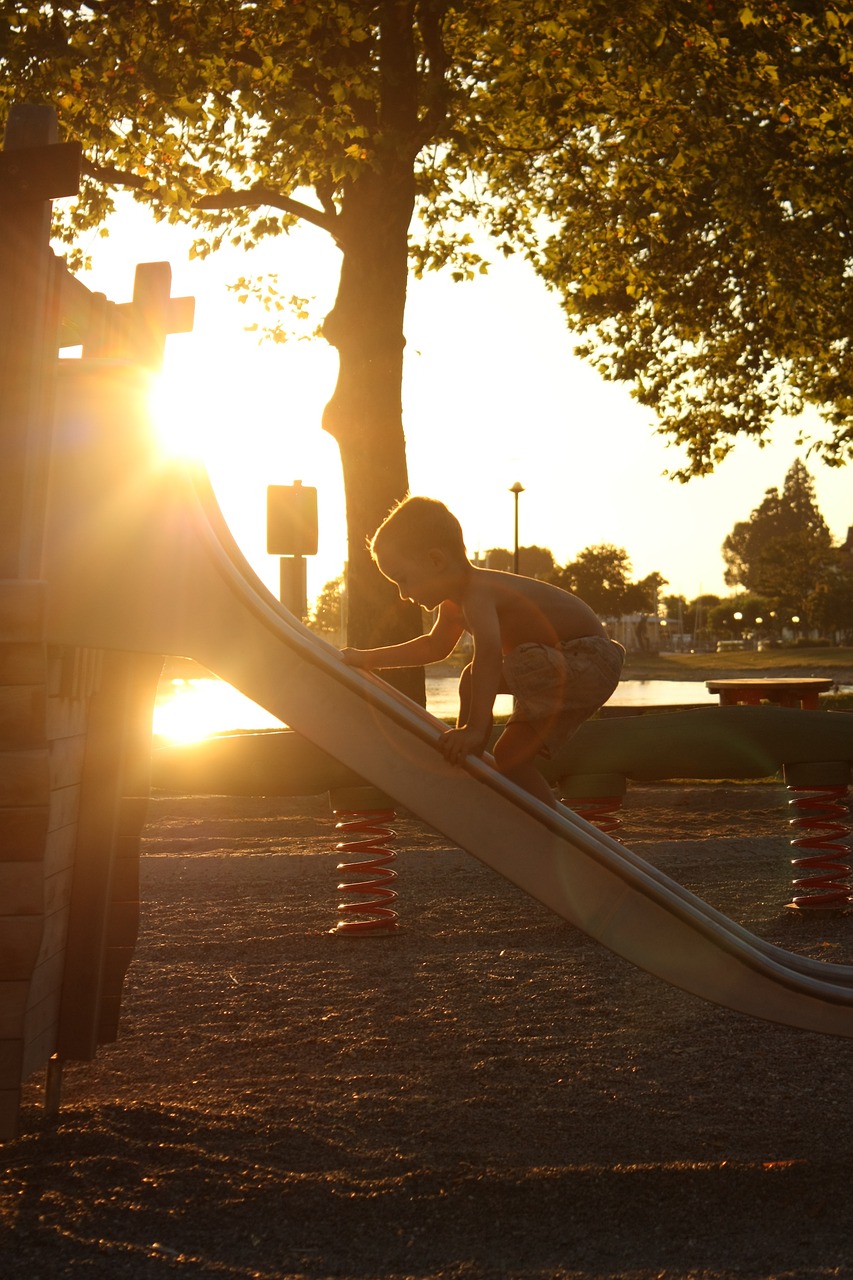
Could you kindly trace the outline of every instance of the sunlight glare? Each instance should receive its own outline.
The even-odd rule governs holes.
[[[166,456],[174,458],[203,458],[206,441],[206,418],[198,391],[198,383],[192,378],[189,369],[172,367],[159,374],[153,381],[149,393],[149,404],[152,423],[160,446]]]
[[[225,682],[209,678],[163,680],[157,697],[153,719],[153,732],[155,736],[186,743],[198,741],[210,736],[240,729],[252,730],[282,727],[282,722]]]

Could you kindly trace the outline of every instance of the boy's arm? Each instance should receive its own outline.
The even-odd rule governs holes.
[[[369,670],[419,666],[439,661],[448,656],[454,649],[465,628],[460,611],[448,602],[444,602],[439,608],[438,616],[430,632],[399,644],[368,649],[345,648],[341,651],[343,659],[348,665]]]
[[[441,742],[441,750],[451,762],[456,763],[469,754],[482,754],[488,743],[493,721],[494,702],[501,685],[502,669],[502,648],[499,622],[496,608],[492,597],[485,595],[467,607],[465,616],[474,642],[469,705],[465,723],[444,733]]]

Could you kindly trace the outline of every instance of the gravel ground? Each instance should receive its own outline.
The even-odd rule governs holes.
[[[321,800],[154,797],[142,864],[143,925],[127,984],[121,1038],[91,1062],[66,1067],[59,1122],[43,1120],[40,1078],[28,1083],[20,1137],[5,1145],[0,1194],[0,1276],[121,1278],[180,1275],[267,1280],[572,1280],[761,1277],[795,1280],[853,1277],[853,1042],[789,1030],[702,1003],[644,974],[609,953],[405,814],[396,820],[399,932],[384,938],[335,937],[337,871],[332,822]],[[787,818],[781,786],[633,787],[626,804],[622,837],[645,856],[759,935],[806,955],[853,964],[853,917],[791,916]]]

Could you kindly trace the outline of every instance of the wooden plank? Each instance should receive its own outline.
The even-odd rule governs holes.
[[[47,701],[46,714],[46,729],[48,740],[53,741],[65,738],[84,735],[87,729],[88,717],[88,701],[83,699],[73,699],[55,696],[50,696]]]
[[[5,917],[48,916],[69,906],[74,868],[66,868],[54,874],[45,874],[44,865],[37,861],[17,862],[0,861],[0,903]]]
[[[51,696],[73,699],[88,699],[99,688],[103,651],[75,646],[59,646],[49,645],[48,650],[48,691]]]
[[[89,1060],[96,1049],[103,961],[112,885],[126,715],[128,658],[117,653],[106,655],[101,689],[92,699],[83,770],[73,895],[70,915],[59,1046],[62,1058]]]
[[[50,763],[48,750],[0,751],[0,807],[17,806],[30,807],[46,803],[50,789]]]
[[[46,727],[47,698],[44,684],[21,685],[0,685],[0,750],[41,747],[47,744]]]
[[[5,915],[13,916],[42,915],[45,881],[42,863],[36,861],[22,862],[2,861],[0,865],[0,902]]]
[[[75,829],[79,811],[81,789],[79,781],[75,784],[51,790],[48,831],[52,832],[73,825]]]
[[[104,998],[120,998],[124,981],[134,955],[134,947],[109,947],[105,954],[103,993]]]
[[[35,684],[46,682],[48,665],[46,655],[46,646],[39,641],[0,641],[0,685]]]
[[[16,981],[0,981],[0,1042],[22,1036],[24,1020],[30,997],[30,983],[23,980]]]
[[[15,862],[34,860],[41,860],[45,852],[48,827],[49,808],[47,804],[38,806],[0,808],[0,862],[8,860]]]
[[[106,933],[106,947],[134,946],[138,935],[140,906],[137,901],[131,902],[113,902],[110,908]]]
[[[43,882],[43,898],[45,915],[50,916],[59,911],[68,911],[71,899],[73,879],[73,868],[67,868],[55,874],[46,875]]]
[[[29,147],[19,150],[5,150],[0,153],[0,201],[7,203],[15,201],[38,202],[77,195],[79,190],[82,158],[82,144],[74,140],[65,142]]]
[[[54,257],[54,268],[58,288],[60,323],[57,345],[61,348],[72,346],[85,346],[94,317],[100,304],[106,301],[105,295],[91,291],[75,276],[69,271],[61,259]]]
[[[0,578],[37,578],[42,562],[46,479],[50,456],[52,376],[55,356],[55,323],[52,311],[52,281],[50,241],[51,205],[48,199],[0,201],[0,452],[4,462],[0,472]],[[7,120],[4,144],[8,154],[42,146],[50,151],[57,142],[57,116],[49,106],[38,104],[12,104]],[[5,163],[28,165],[26,153],[17,163],[13,157]]]
[[[0,581],[0,642],[42,642],[44,635],[46,584],[39,580],[5,579]]]
[[[81,779],[86,751],[86,736],[82,735],[56,740],[50,744],[50,779],[51,789],[59,789],[79,783]]]
[[[49,833],[45,842],[43,863],[45,876],[73,867],[76,844],[76,824],[72,824]]]
[[[29,1045],[44,1038],[47,1032],[49,1055],[54,1052],[58,1025],[60,991],[54,990],[37,1002],[30,1002],[25,1021],[24,1044],[25,1065]]]
[[[117,903],[130,901],[139,903],[139,859],[135,856],[120,856],[115,859],[113,870],[113,901]]]
[[[39,916],[16,916],[0,916],[0,979],[7,981],[29,980],[38,961],[42,943],[44,920]]]
[[[0,1089],[0,1141],[10,1141],[18,1136],[19,1126],[20,1096],[20,1087],[8,1089]]]
[[[100,1007],[97,1034],[98,1044],[114,1043],[118,1038],[121,1009],[121,1000],[120,996],[103,996]]]
[[[31,1037],[26,1038],[23,1048],[21,1067],[21,1081],[25,1081],[34,1073],[45,1068],[52,1055],[57,1052],[56,1045],[56,1025],[49,1023]]]
[[[121,798],[118,823],[118,831],[120,836],[138,839],[148,818],[150,803],[149,795],[142,796],[125,795]]]
[[[64,950],[67,943],[69,920],[69,909],[61,908],[44,916],[42,938],[36,960],[37,965],[47,961]]]
[[[194,314],[194,298],[171,298],[171,268],[168,262],[140,263],[136,268],[132,303],[116,306],[118,323],[123,325],[127,344],[125,356],[148,368],[159,369],[162,363],[166,335],[172,333],[191,332],[193,326]]]
[[[23,1039],[16,1038],[14,1039],[0,1041],[0,1089],[7,1089],[14,1086],[22,1080],[23,1052]]]
[[[47,998],[55,999],[58,1007],[64,963],[62,950],[58,952],[37,964],[29,983],[29,991],[27,1001],[27,1008],[32,1007]]]

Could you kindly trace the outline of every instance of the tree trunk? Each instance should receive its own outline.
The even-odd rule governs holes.
[[[358,648],[397,643],[422,631],[419,608],[401,603],[396,588],[382,577],[370,558],[366,543],[389,511],[409,490],[402,416],[403,322],[408,271],[408,229],[414,205],[412,166],[402,162],[367,171],[347,191],[339,222],[343,259],[336,304],[324,323],[324,335],[339,353],[339,372],[335,389],[323,415],[323,426],[337,441],[341,455],[346,499],[348,544],[347,599],[347,641]],[[423,701],[423,672],[412,678],[399,673],[393,682],[419,701]]]

